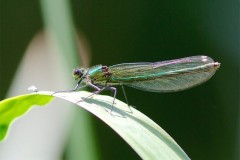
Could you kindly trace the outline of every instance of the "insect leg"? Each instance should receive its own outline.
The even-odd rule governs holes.
[[[87,82],[86,85],[96,90],[95,92],[88,96],[82,99],[81,101],[84,101],[85,99],[90,97],[96,94],[98,94],[102,91],[106,89],[106,87],[103,87],[101,88],[89,82]]]
[[[87,85],[97,90],[92,94],[89,96],[84,98],[83,100],[92,96],[96,94],[98,94],[104,90],[111,90],[113,93],[113,99],[114,97],[113,101],[110,113],[112,113],[114,104],[115,102],[117,91],[118,90],[114,87],[108,86],[99,85],[95,85],[91,83],[87,83]]]
[[[121,84],[122,90],[124,94],[125,99],[127,103],[131,113],[133,113],[130,107],[127,97],[123,84]]]
[[[111,110],[110,112],[111,114],[113,110],[113,106],[115,102],[117,91],[118,90],[114,87],[110,87],[110,86],[105,89],[107,90],[108,89],[112,91],[113,93],[113,97],[114,97]]]
[[[87,86],[87,84],[86,84],[82,86],[80,86],[82,80],[79,80],[77,84],[74,89],[70,90],[61,91],[57,91],[51,94],[51,96],[52,96],[57,93],[66,92],[73,92],[81,88],[83,88]]]

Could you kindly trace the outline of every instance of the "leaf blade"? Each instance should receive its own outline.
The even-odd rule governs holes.
[[[142,159],[170,159],[174,160],[181,159],[188,160],[190,159],[187,155],[175,141],[159,126],[149,118],[134,108],[130,108],[133,112],[131,114],[128,105],[116,99],[114,107],[113,114],[108,113],[112,107],[113,98],[108,96],[98,95],[94,95],[91,93],[83,91],[78,92],[62,93],[57,93],[52,96],[66,100],[79,106],[87,110],[96,116],[103,121],[108,125],[115,131],[133,148]],[[36,93],[20,96],[22,101],[27,107],[24,108],[25,112],[34,105],[43,105],[51,101],[53,97],[51,96],[53,92],[41,91]],[[9,126],[14,119],[12,118],[7,127],[1,124],[2,116],[1,111],[3,111],[2,106],[1,108],[2,103],[6,103],[6,100],[0,103],[0,132],[5,131],[6,132]],[[81,99],[93,95],[94,96],[90,98],[86,98],[83,102]],[[47,100],[39,101],[42,97],[43,99],[47,97]],[[15,100],[19,97],[14,97],[9,100]],[[23,114],[23,113],[17,115],[15,118]],[[0,133],[0,136],[4,134]]]
[[[83,101],[78,101],[82,98],[89,97],[92,93],[81,91],[82,92],[60,93],[53,96],[55,96],[69,101],[76,104],[92,113],[107,124],[123,138],[137,153],[141,158],[146,159],[174,159],[172,160],[181,159],[190,159],[187,155],[175,141],[159,126],[149,118],[134,108],[130,108],[133,112],[131,114],[128,105],[116,99],[115,103],[113,110],[113,116],[108,112],[106,112],[111,110],[113,99],[112,97],[100,95],[95,95],[91,98],[88,98]]]
[[[0,141],[2,140],[6,137],[7,131],[12,122],[17,118],[21,116],[26,113],[29,109],[35,105],[42,106],[50,102],[50,101],[54,98],[48,95],[43,95],[25,94],[27,95],[23,95],[10,98],[3,100],[0,103]]]

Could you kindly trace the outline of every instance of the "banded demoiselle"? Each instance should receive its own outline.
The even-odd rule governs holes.
[[[114,97],[112,107],[116,98],[117,89],[113,86],[117,85],[121,85],[123,90],[124,95],[128,104],[127,97],[123,85],[129,86],[134,88],[146,91],[155,92],[174,92],[184,90],[198,85],[206,81],[213,76],[216,70],[220,67],[220,63],[214,62],[212,58],[205,56],[193,56],[179,59],[164,61],[156,62],[124,63],[111,66],[97,65],[92,67],[88,69],[84,68],[78,68],[74,69],[73,74],[74,78],[78,81],[76,87],[71,91],[75,91],[82,87],[89,86],[96,90],[93,94],[97,94],[104,90],[112,90],[114,95],[112,96]]]

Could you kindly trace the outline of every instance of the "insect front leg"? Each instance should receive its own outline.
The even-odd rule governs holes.
[[[74,92],[78,90],[79,89],[83,88],[87,86],[87,84],[81,86],[80,83],[81,85],[82,80],[83,79],[79,80],[77,84],[74,89],[70,90],[61,91],[57,91],[51,94],[51,96],[52,96],[57,93],[68,92]]]

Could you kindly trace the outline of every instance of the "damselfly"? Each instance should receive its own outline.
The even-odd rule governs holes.
[[[164,61],[156,62],[124,63],[111,66],[107,66],[101,65],[94,66],[88,69],[84,68],[78,68],[74,69],[73,74],[74,78],[78,81],[76,87],[71,91],[75,91],[82,87],[89,86],[96,90],[91,96],[95,94],[99,94],[102,90],[113,90],[113,98],[112,108],[116,97],[117,89],[113,86],[117,85],[121,85],[123,90],[124,95],[128,104],[127,97],[123,85],[126,85],[138,89],[146,91],[155,92],[174,92],[184,90],[198,85],[206,81],[213,76],[216,70],[220,67],[220,63],[213,61],[210,57],[204,56],[193,56],[179,59]]]

